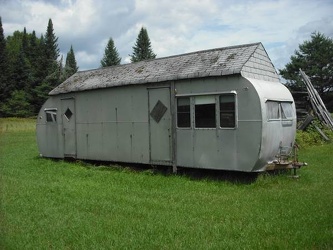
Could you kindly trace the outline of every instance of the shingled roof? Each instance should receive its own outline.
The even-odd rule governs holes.
[[[50,92],[49,95],[55,95],[65,93],[120,86],[137,84],[154,83],[176,80],[198,78],[239,74],[246,77],[270,81],[279,81],[277,73],[262,44],[260,43],[242,45],[195,52],[133,63],[109,67],[86,71],[78,72],[69,78]]]

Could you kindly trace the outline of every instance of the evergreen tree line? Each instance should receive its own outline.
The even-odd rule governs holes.
[[[67,54],[64,67],[63,64],[63,58],[59,58],[58,38],[54,32],[52,20],[49,19],[45,35],[37,37],[35,31],[31,33],[26,33],[26,28],[22,31],[16,31],[11,35],[6,38],[3,31],[1,16],[0,19],[0,117],[25,117],[34,116],[38,113],[40,108],[47,98],[50,91],[69,77],[78,71],[78,67],[75,57],[74,51],[72,46]],[[147,30],[142,27],[139,34],[131,55],[131,62],[135,62],[148,59],[157,58],[153,52]],[[110,38],[106,47],[104,55],[101,61],[101,67],[117,65],[121,64],[121,59],[112,38]]]
[[[64,67],[62,56],[59,60],[58,38],[55,35],[51,18],[49,20],[45,35],[41,35],[38,39],[35,32],[27,33],[25,27],[22,32],[16,31],[5,39],[1,16],[0,19],[0,117],[6,117],[10,116],[23,117],[35,116],[47,98],[50,91],[79,70],[76,61],[74,51],[72,46],[67,54]],[[284,69],[279,70],[280,75],[287,81],[286,85],[292,90],[302,91],[305,88],[299,76],[299,68],[302,68],[309,76],[312,82],[331,110],[333,109],[332,97],[333,89],[333,65],[332,61],[333,55],[333,39],[317,32],[311,34],[311,40],[305,42],[299,45],[299,50],[295,50],[295,54],[290,57],[291,61],[286,65]],[[147,30],[143,26],[140,31],[133,47],[133,52],[130,56],[131,62],[136,62],[156,58],[156,54],[153,51]],[[118,65],[122,62],[112,37],[110,37],[106,46],[103,57],[100,63],[100,67],[105,67]]]
[[[40,108],[46,99],[49,92],[51,90],[60,83],[73,74],[78,70],[72,45],[67,55],[64,67],[61,57],[59,61],[59,50],[57,42],[58,38],[55,35],[52,20],[49,19],[45,35],[37,37],[35,31],[28,34],[25,27],[23,31],[16,31],[5,39],[1,16],[0,19],[0,110],[0,117],[16,116],[17,117],[29,117],[37,114]]]

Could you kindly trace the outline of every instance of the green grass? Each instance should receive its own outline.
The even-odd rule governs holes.
[[[21,132],[25,131],[26,132],[30,131],[31,132],[35,130],[36,126],[36,119],[26,118],[0,118],[0,133],[7,132]]]
[[[12,121],[1,120],[1,124],[12,124],[13,129],[1,129],[0,138],[0,195],[1,199],[0,214],[0,249],[263,249],[333,249],[333,243],[333,143],[301,149],[299,159],[308,162],[309,166],[298,171],[299,179],[288,178],[289,174],[275,175],[263,174],[249,183],[203,178],[195,180],[185,175],[170,175],[154,174],[150,171],[137,171],[127,168],[95,166],[38,158],[33,120],[30,125],[19,125]],[[243,175],[239,175],[241,181]]]

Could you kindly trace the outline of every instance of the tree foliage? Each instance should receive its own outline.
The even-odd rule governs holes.
[[[64,71],[65,79],[66,79],[78,71],[78,68],[72,44],[68,53],[67,52],[65,67]]]
[[[45,36],[41,35],[41,37],[37,39],[35,31],[28,33],[24,27],[23,32],[17,31],[5,38],[0,16],[0,110],[0,117],[7,116],[18,116],[25,117],[37,114],[41,106],[48,97],[48,93],[63,80],[62,76],[66,74],[71,74],[78,69],[75,58],[74,52],[72,48],[68,54],[67,72],[63,69],[61,61],[58,61],[59,54],[59,50],[57,42],[58,38],[55,35],[51,18],[49,20]]]
[[[16,90],[12,92],[11,97],[7,100],[9,101],[0,106],[0,111],[4,114],[8,116],[23,117],[27,117],[31,116],[33,112],[33,108],[30,103],[29,101],[29,97],[26,91],[22,90]]]
[[[110,38],[106,47],[105,50],[103,58],[101,61],[101,67],[106,67],[110,66],[119,65],[121,61],[121,57],[120,57],[118,52],[114,44],[114,42],[112,38]]]
[[[147,29],[143,27],[142,27],[139,33],[134,47],[133,48],[133,53],[131,56],[131,62],[136,62],[144,60],[152,59],[156,58],[156,54],[154,54],[148,34]]]
[[[53,24],[51,19],[48,20],[46,32],[39,37],[36,36],[36,32],[29,33],[25,27],[22,31],[15,31],[10,36],[5,37],[2,25],[2,20],[0,15],[0,117],[13,116],[19,116],[24,117],[37,115],[42,105],[48,97],[49,92],[63,81],[78,71],[78,67],[72,45],[66,57],[65,65],[63,68],[62,58],[59,60],[60,51],[58,47],[58,38],[55,34]],[[156,54],[153,52],[150,40],[146,29],[142,27],[138,35],[131,57],[131,62],[136,62],[144,60],[156,58]],[[104,55],[100,65],[103,67],[121,64],[121,58],[115,46],[112,38],[110,38],[106,47]]]
[[[45,51],[46,61],[48,64],[48,66],[58,59],[59,55],[59,50],[57,42],[58,40],[58,36],[57,38],[54,32],[53,25],[51,18],[49,20],[46,33],[45,36]]]
[[[302,82],[299,73],[300,68],[308,75],[313,85],[322,96],[328,95],[330,91],[333,91],[333,39],[325,36],[325,35],[318,32],[311,33],[311,38],[309,41],[305,41],[299,45],[299,49],[295,51],[295,54],[291,56],[290,61],[285,67],[284,69],[279,70],[281,75],[287,82],[287,86],[294,90],[301,90],[305,89],[305,85]]]
[[[0,73],[0,106],[2,102],[5,102],[10,92],[8,89],[7,79],[8,65],[8,58],[6,46],[6,41],[4,35],[4,29],[3,31],[1,16],[0,19]],[[0,110],[0,117],[3,115]]]

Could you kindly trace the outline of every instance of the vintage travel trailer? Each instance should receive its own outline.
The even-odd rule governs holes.
[[[44,157],[57,158],[65,158],[69,157],[77,159],[147,164],[172,166],[175,171],[177,167],[182,167],[253,172],[264,171],[282,150],[288,154],[293,146],[296,132],[296,115],[294,101],[290,92],[279,80],[277,73],[262,44],[256,43],[202,51],[76,73],[49,93],[50,97],[41,108],[37,121],[37,139],[40,155]]]

